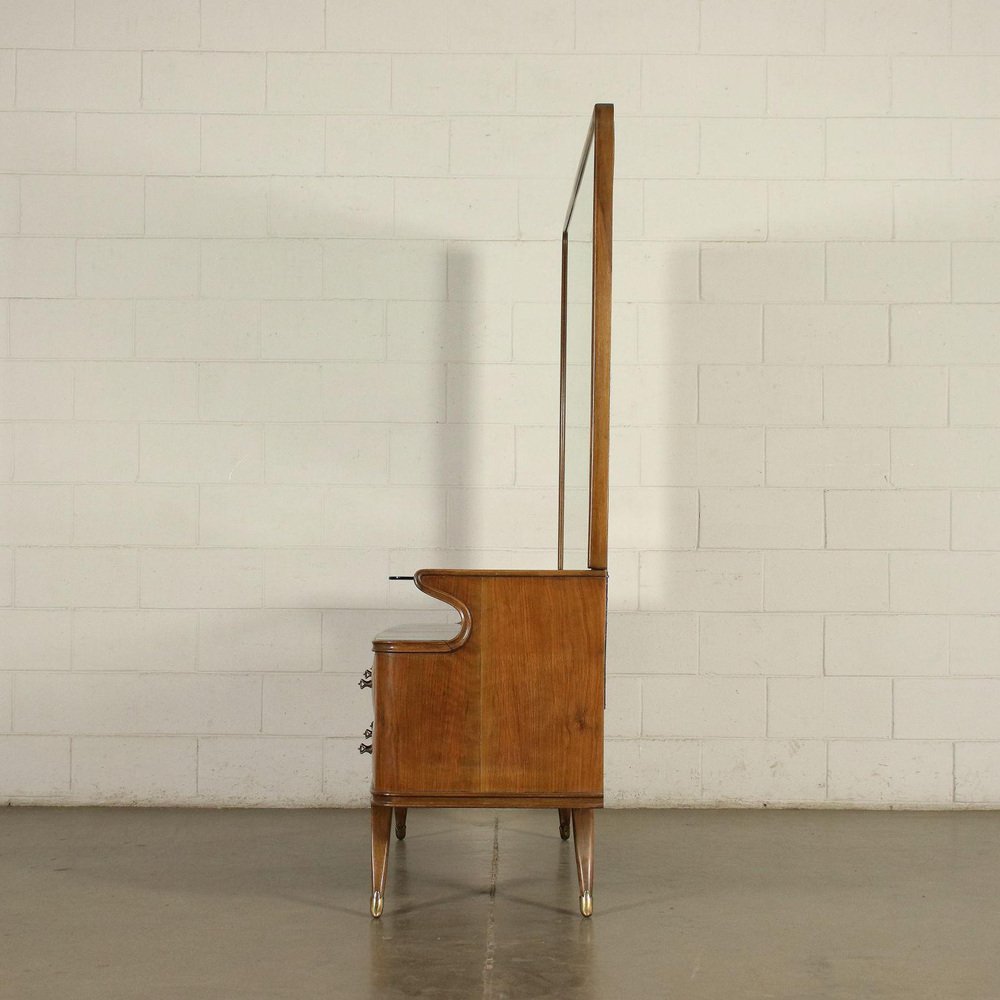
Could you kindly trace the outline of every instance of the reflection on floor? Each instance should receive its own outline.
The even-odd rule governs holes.
[[[1000,996],[997,900],[1000,896],[1000,814],[791,811],[605,811],[598,816],[594,917],[579,917],[572,845],[560,840],[556,812],[410,811],[406,841],[392,843],[384,917],[374,922],[368,915],[368,819],[366,811],[315,810],[57,809],[13,808],[0,811],[0,999],[7,1000],[231,1000],[431,997],[435,998],[757,1000],[986,1000]]]

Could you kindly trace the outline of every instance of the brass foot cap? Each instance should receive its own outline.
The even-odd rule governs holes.
[[[381,916],[383,909],[383,898],[381,893],[377,891],[372,893],[370,904],[370,910],[372,918],[378,918]]]
[[[580,897],[580,908],[581,914],[585,917],[591,917],[593,910],[592,893],[589,891],[585,891]]]

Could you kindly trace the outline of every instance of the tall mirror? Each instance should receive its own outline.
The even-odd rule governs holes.
[[[562,261],[559,504],[559,569],[606,569],[607,530],[611,245],[611,195],[613,160],[613,122],[611,105],[596,105],[572,191],[562,236]]]

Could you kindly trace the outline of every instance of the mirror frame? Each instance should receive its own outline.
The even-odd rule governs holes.
[[[559,433],[558,570],[564,570],[567,349],[567,296],[569,227],[592,146],[594,162],[591,330],[591,385],[588,566],[592,570],[607,570],[609,491],[610,364],[612,285],[612,226],[614,147],[614,109],[612,104],[597,104],[594,108],[576,175],[562,233],[561,299],[560,304],[560,416]]]

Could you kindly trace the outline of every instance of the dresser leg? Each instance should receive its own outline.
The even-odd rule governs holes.
[[[558,809],[559,821],[559,832],[562,840],[568,840],[570,836],[571,822],[571,810],[567,809]]]
[[[592,913],[592,898],[594,863],[594,809],[573,809],[572,814],[575,851],[580,892],[580,909],[583,917],[590,917]]]
[[[406,828],[407,808],[396,807],[394,811],[395,825],[395,835],[398,840],[403,840],[406,835]]]
[[[388,858],[388,847],[392,822],[392,807],[371,805],[372,863],[372,891],[370,910],[372,917],[377,918],[382,914]]]

